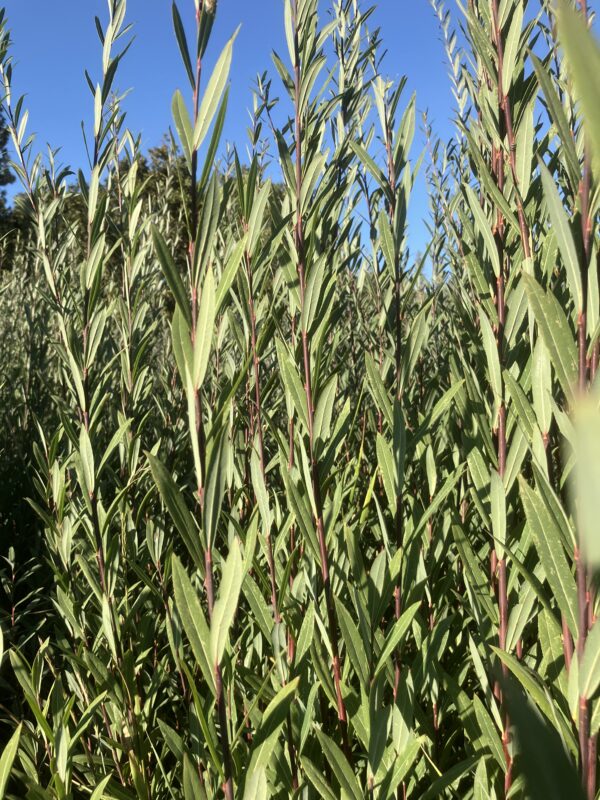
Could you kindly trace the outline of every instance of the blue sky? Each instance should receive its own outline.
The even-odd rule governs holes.
[[[94,105],[83,74],[86,67],[94,80],[98,76],[102,53],[94,24],[94,15],[107,20],[106,0],[4,0],[13,41],[14,92],[27,94],[26,104],[30,111],[30,129],[37,133],[37,145],[61,146],[62,162],[78,168],[86,163],[80,121],[91,121]],[[170,0],[128,0],[128,20],[134,24],[135,41],[119,70],[118,89],[132,88],[126,102],[130,130],[141,133],[144,148],[158,144],[171,122],[171,101],[174,90],[189,91],[172,28]],[[379,0],[370,27],[380,26],[387,51],[385,66],[388,77],[408,76],[406,98],[416,90],[418,111],[428,108],[438,133],[446,137],[451,134],[452,100],[436,21],[428,0]],[[247,109],[251,107],[251,88],[256,74],[268,69],[273,77],[273,95],[280,96],[280,84],[269,55],[274,48],[285,58],[282,0],[221,0],[208,56],[213,59],[240,22],[242,27],[235,44],[228,116],[223,136],[243,150],[246,143]],[[419,220],[426,214],[426,193],[421,181],[414,195],[410,218],[412,249],[421,249],[426,239]],[[178,0],[182,17],[193,23],[194,0]],[[323,12],[327,7],[327,0],[322,0]]]

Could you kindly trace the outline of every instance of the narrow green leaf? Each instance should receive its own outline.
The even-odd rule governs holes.
[[[374,677],[376,678],[386,666],[389,662],[389,658],[399,645],[402,639],[409,629],[417,613],[420,606],[419,601],[408,607],[395,622],[386,638],[375,670]]]
[[[539,83],[545,98],[553,122],[561,141],[561,155],[565,160],[572,190],[576,191],[581,172],[579,161],[570,126],[558,94],[553,84],[548,65],[542,63],[532,52],[530,56]]]
[[[532,276],[524,274],[522,277],[530,306],[549,353],[559,381],[567,398],[571,399],[577,380],[578,369],[577,353],[574,336],[563,310],[553,294],[545,292]]]
[[[7,784],[18,749],[21,734],[22,724],[19,724],[6,745],[0,757],[0,800],[4,799]]]
[[[204,281],[202,285],[198,315],[193,348],[193,385],[195,390],[199,389],[204,379],[209,360],[215,324],[216,307],[214,279],[212,270],[209,265],[206,271]]]
[[[576,408],[575,421],[575,467],[571,482],[572,508],[576,510],[583,554],[587,563],[596,571],[600,566],[600,543],[598,533],[598,504],[600,496],[600,411],[595,395],[587,401],[581,401]]]
[[[539,493],[529,487],[523,478],[519,478],[521,496],[527,518],[546,577],[554,595],[560,611],[564,614],[573,637],[577,639],[577,598],[575,584],[565,556],[560,532]]]
[[[198,569],[204,570],[204,560],[200,543],[199,531],[195,521],[184,500],[181,492],[170,474],[159,459],[154,455],[146,453],[154,481],[171,517]]]
[[[395,464],[391,446],[379,432],[376,438],[376,448],[378,464],[380,469],[388,502],[389,508],[395,512],[398,491],[397,470]]]
[[[519,53],[519,48],[522,30],[524,9],[522,2],[519,1],[514,6],[513,14],[508,34],[505,41],[503,67],[502,84],[502,88],[504,95],[508,95],[512,84],[516,77],[515,70]]]
[[[303,756],[301,761],[303,769],[310,782],[318,792],[319,796],[325,800],[339,800],[323,776],[322,771],[316,767],[312,761],[305,756]]]
[[[195,124],[192,145],[192,150],[198,150],[207,134],[222,97],[229,75],[232,58],[233,44],[239,30],[239,27],[225,46],[219,57],[206,87],[200,106]]]
[[[490,323],[482,308],[479,315],[482,340],[487,362],[488,370],[488,376],[494,397],[493,426],[496,426],[499,411],[503,398],[503,393],[502,376],[499,359],[497,342]]]
[[[600,624],[596,621],[590,631],[587,637],[584,652],[579,671],[579,690],[580,696],[590,699],[595,695],[600,684]]]
[[[210,651],[212,662],[215,666],[221,663],[229,637],[229,633],[237,608],[239,596],[244,576],[242,555],[238,539],[234,538],[227,558],[224,564],[219,590],[219,595],[214,607],[211,621],[210,644]]]
[[[336,598],[336,605],[338,620],[350,663],[357,674],[361,684],[367,690],[369,685],[369,664],[365,648],[357,627],[353,620],[351,615],[340,600]]]
[[[189,163],[191,161],[192,143],[192,133],[191,122],[188,110],[180,90],[176,90],[173,97],[172,104],[172,113],[178,135],[185,155]]]
[[[173,556],[173,585],[176,607],[184,629],[190,643],[196,661],[212,694],[216,697],[216,692],[213,667],[210,658],[210,632],[201,606],[194,588],[186,572],[177,556]]]
[[[362,145],[355,141],[349,140],[349,144],[365,167],[372,175],[380,189],[385,192],[389,190],[389,186],[388,181],[385,175]]]
[[[265,767],[254,768],[249,769],[244,789],[243,800],[267,800],[269,793]]]
[[[581,312],[583,308],[583,292],[580,268],[574,241],[563,204],[560,198],[556,184],[545,164],[540,159],[539,164],[545,196],[551,220],[566,271],[569,288],[577,311]]]
[[[352,770],[346,758],[340,749],[326,734],[319,730],[316,730],[317,736],[322,749],[330,765],[332,770],[342,789],[349,798],[354,798],[354,800],[364,800],[363,794],[357,779]]]
[[[250,771],[265,768],[271,758],[274,744],[283,725],[287,718],[298,687],[299,678],[296,677],[280,689],[265,710],[260,724],[254,738],[252,754],[250,760]]]
[[[113,775],[109,774],[102,779],[96,786],[90,797],[90,800],[104,800],[105,796],[105,792],[106,788]]]
[[[191,327],[191,323],[190,302],[187,295],[181,278],[178,272],[169,248],[162,235],[156,226],[152,224],[151,228],[154,247],[166,280],[177,303],[187,322],[189,327]]]
[[[195,86],[195,77],[193,71],[183,23],[175,1],[172,2],[172,15],[175,32],[181,55],[190,83],[192,90]]]
[[[286,391],[290,394],[295,411],[308,431],[308,415],[306,398],[306,394],[296,365],[289,355],[284,346],[278,347],[279,360]]]
[[[470,186],[466,185],[465,190],[469,204],[474,217],[476,230],[482,238],[484,243],[485,249],[493,267],[494,274],[498,277],[500,273],[500,262],[497,248],[488,219],[485,215],[480,203]]]

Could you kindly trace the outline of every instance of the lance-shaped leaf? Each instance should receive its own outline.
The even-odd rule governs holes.
[[[583,308],[583,289],[580,268],[574,241],[565,210],[555,182],[545,164],[540,159],[539,164],[545,196],[552,224],[566,271],[569,288],[577,311],[580,312]]]
[[[421,795],[420,800],[432,800],[443,795],[444,792],[451,787],[457,787],[459,782],[467,773],[471,772],[478,761],[478,756],[471,756],[455,764],[435,779],[426,791]]]
[[[512,83],[515,78],[515,69],[519,53],[519,48],[521,37],[524,11],[522,2],[518,1],[515,5],[512,18],[504,49],[504,53],[502,83],[502,90],[505,95],[509,93]]]
[[[229,75],[232,57],[233,44],[238,32],[237,30],[225,46],[218,59],[205,90],[195,123],[193,136],[192,149],[198,150],[207,134],[222,97]]]
[[[108,784],[112,778],[112,774],[109,774],[100,781],[96,786],[90,797],[90,800],[103,800],[106,796],[105,791]]]
[[[362,686],[366,689],[369,684],[369,664],[365,648],[357,627],[351,615],[341,601],[336,599],[336,606],[337,614],[343,638],[350,661],[359,679]]]
[[[193,359],[194,355],[191,343],[190,331],[185,318],[178,305],[176,305],[171,326],[171,339],[176,362],[181,379],[185,383],[187,374],[191,375],[193,367]]]
[[[532,174],[532,165],[534,146],[535,133],[534,118],[534,112],[536,97],[528,105],[523,114],[516,136],[516,171],[520,194],[525,200],[528,194],[531,182]]]
[[[224,564],[219,589],[219,595],[214,607],[211,621],[210,640],[210,650],[212,665],[220,665],[229,637],[229,633],[236,611],[240,592],[244,576],[243,563],[240,546],[238,540],[234,538],[227,558]]]
[[[381,250],[387,267],[393,280],[394,279],[398,256],[393,232],[390,223],[388,214],[381,210],[379,217],[379,229]]]
[[[502,376],[499,359],[497,343],[491,326],[486,314],[481,310],[479,315],[482,339],[488,367],[488,375],[494,398],[493,426],[497,425],[498,414],[503,398],[503,393]]]
[[[195,659],[212,694],[216,697],[216,691],[213,668],[210,655],[211,635],[200,603],[196,591],[178,557],[174,555],[172,564],[175,604],[185,632],[190,643]]]
[[[81,464],[82,474],[86,491],[90,497],[94,494],[95,488],[95,464],[94,455],[89,434],[86,428],[82,427],[80,432],[79,453]]]
[[[385,175],[369,154],[364,146],[353,140],[349,140],[349,144],[365,167],[371,174],[382,191],[388,194],[389,190],[389,184]]]
[[[285,348],[278,340],[277,345],[277,352],[286,391],[291,397],[293,406],[300,419],[308,431],[308,414],[306,396],[305,390],[299,375],[297,367]]]
[[[299,678],[296,677],[280,689],[265,710],[260,724],[255,735],[249,769],[250,773],[256,769],[260,769],[267,766],[270,758],[278,735],[288,715],[298,687]]]
[[[268,200],[271,194],[271,182],[268,180],[259,190],[254,199],[251,212],[248,221],[248,251],[251,257],[254,255],[261,236],[264,231],[263,223]]]
[[[215,321],[216,308],[214,279],[212,269],[208,267],[200,294],[200,302],[193,346],[193,384],[195,391],[201,386],[205,376],[210,354]]]
[[[19,724],[6,745],[0,757],[0,800],[4,799],[7,784],[18,749],[22,725]]]
[[[210,454],[207,471],[203,520],[204,532],[206,539],[206,547],[211,548],[213,544],[221,511],[226,484],[227,472],[227,463],[230,453],[230,442],[226,431],[215,432],[215,439]]]
[[[382,791],[381,796],[394,797],[396,788],[403,780],[413,766],[418,756],[421,751],[422,741],[409,733],[408,741],[402,749],[381,784]]]
[[[534,431],[537,423],[534,411],[524,391],[508,370],[504,370],[503,375],[506,387],[510,396],[511,408],[515,410],[520,425],[529,440],[533,438]]]
[[[500,263],[498,251],[492,232],[490,224],[478,200],[470,186],[466,185],[465,190],[469,204],[474,217],[475,227],[477,233],[481,236],[484,243],[485,250],[491,262],[496,278],[500,273]]]
[[[338,379],[337,375],[333,375],[327,382],[324,387],[320,390],[314,417],[313,432],[315,439],[325,443],[330,438],[331,428],[331,423],[336,395]]]
[[[535,672],[521,662],[514,656],[496,647],[492,648],[502,663],[508,667],[521,684],[528,694],[531,699],[546,716],[553,721],[553,712],[551,703],[544,690],[543,683]]]
[[[172,15],[175,32],[181,55],[192,89],[195,87],[195,78],[192,67],[185,31],[181,17],[175,1],[172,2]]]
[[[595,695],[600,684],[600,624],[596,621],[592,627],[586,640],[584,653],[581,662],[579,670],[579,692],[580,696],[590,699]]]
[[[552,385],[551,364],[549,354],[541,337],[535,344],[532,365],[532,383],[533,405],[539,427],[544,434],[549,432],[552,419]]]
[[[441,508],[443,508],[447,498],[449,496],[464,473],[465,469],[465,465],[460,465],[457,469],[448,476],[440,489],[430,502],[425,508],[415,529],[414,536],[418,535],[425,527],[435,513]]]
[[[432,300],[430,300],[419,311],[412,324],[403,356],[402,365],[401,385],[402,391],[404,391],[413,374],[418,360],[426,344],[429,335],[430,311]]]
[[[520,492],[526,515],[546,577],[557,603],[559,610],[564,614],[571,632],[577,638],[577,599],[575,583],[567,562],[565,555],[560,531],[557,527],[553,517],[539,493],[528,486],[524,479],[520,478]]]
[[[536,598],[535,588],[528,583],[520,593],[521,600],[512,607],[507,628],[506,647],[506,651],[510,653],[517,645],[518,641],[521,637],[526,626],[532,619],[532,611]]]
[[[595,395],[588,400],[580,402],[575,415],[575,467],[571,481],[572,509],[576,510],[583,554],[587,562],[597,571],[600,566],[600,543],[598,535],[598,506],[600,495],[600,412]]]
[[[252,484],[262,519],[265,532],[269,532],[272,524],[272,514],[270,509],[268,492],[265,483],[260,465],[258,453],[258,440],[256,440],[255,445],[252,451],[250,460]]]
[[[187,323],[191,327],[190,303],[181,278],[175,264],[169,247],[157,227],[153,224],[151,228],[153,241],[156,253],[166,280],[178,306],[186,319]]]
[[[372,396],[377,409],[382,412],[383,416],[390,426],[393,424],[392,404],[391,403],[380,374],[380,369],[374,358],[367,351],[365,354],[365,365],[367,376],[367,385]]]
[[[198,772],[198,768],[192,762],[187,752],[183,752],[183,790],[184,800],[207,800],[207,796],[204,787],[201,782]]]
[[[171,475],[158,458],[150,453],[146,453],[154,481],[169,513],[186,546],[198,569],[204,570],[204,560],[201,547],[198,528],[191,513],[186,505],[181,492]]]
[[[237,274],[246,245],[247,238],[245,234],[240,241],[234,244],[226,261],[217,286],[215,296],[215,313],[218,314],[224,304]]]
[[[518,235],[519,228],[517,219],[513,209],[508,202],[498,187],[497,183],[491,173],[487,163],[482,154],[478,140],[469,130],[460,124],[461,129],[464,131],[465,137],[469,145],[469,153],[476,164],[477,168],[477,175],[480,182],[483,187],[489,195],[491,200],[503,214],[505,219],[513,228]]]
[[[494,722],[479,697],[475,696],[474,701],[474,708],[477,721],[481,730],[483,742],[485,743],[503,770],[505,763],[501,740]]]
[[[258,768],[249,768],[244,790],[243,800],[268,800],[270,795],[268,785],[266,774],[266,768],[262,766]]]
[[[386,666],[389,662],[389,658],[398,646],[412,623],[421,603],[417,602],[408,607],[402,614],[399,619],[395,621],[385,640],[375,671],[374,676],[376,678]]]
[[[532,52],[530,57],[553,122],[561,141],[561,156],[565,161],[572,188],[576,189],[581,171],[578,156],[570,127],[560,99],[550,76],[548,65],[542,63]]]
[[[191,161],[192,139],[192,131],[189,113],[181,92],[178,89],[173,96],[172,105],[172,113],[175,124],[184,153],[189,165]]]
[[[348,797],[354,800],[362,800],[364,796],[357,779],[342,751],[324,732],[317,730],[317,736],[322,749],[337,780],[342,790]]]
[[[378,433],[376,439],[376,445],[377,459],[390,509],[395,510],[399,489],[398,482],[398,473],[393,455],[392,448],[382,435]]]
[[[318,768],[307,756],[302,756],[301,762],[304,771],[310,782],[318,792],[318,796],[326,800],[340,800],[331,788],[324,777],[322,769]]]
[[[522,277],[530,306],[550,356],[558,379],[567,398],[571,398],[573,390],[577,380],[577,354],[574,336],[564,312],[557,300],[552,293],[544,291],[532,276],[523,273]]]
[[[218,148],[220,143],[225,121],[228,104],[229,92],[229,87],[227,87],[222,98],[215,120],[209,144],[206,150],[204,165],[198,184],[199,191],[202,191],[206,185],[215,167]]]

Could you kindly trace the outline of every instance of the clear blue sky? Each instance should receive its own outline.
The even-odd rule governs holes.
[[[38,146],[61,146],[62,162],[77,167],[86,165],[81,129],[82,119],[89,123],[93,113],[93,101],[83,75],[86,67],[95,81],[101,62],[101,50],[94,24],[94,14],[107,21],[106,0],[4,0],[12,36],[15,65],[14,92],[26,94],[30,117],[29,129],[36,132]],[[128,20],[134,24],[135,41],[120,68],[117,85],[120,90],[133,89],[127,100],[128,126],[135,133],[141,132],[144,148],[159,144],[171,121],[171,100],[175,88],[189,91],[172,28],[170,0],[128,0]],[[437,25],[428,0],[379,0],[370,27],[380,26],[387,52],[385,64],[388,77],[408,76],[406,99],[416,90],[418,110],[428,109],[439,133],[446,138],[451,132],[452,100]],[[273,94],[279,96],[280,83],[269,55],[274,48],[285,58],[282,0],[219,0],[217,18],[208,56],[214,58],[239,23],[242,27],[234,48],[231,91],[224,137],[244,148],[248,109],[251,105],[251,87],[257,73],[268,69],[273,76]],[[424,246],[425,237],[418,219],[426,214],[426,191],[421,181],[414,196],[411,216],[411,243],[414,250]],[[194,0],[177,0],[182,16],[193,23]],[[328,0],[321,0],[324,13]]]

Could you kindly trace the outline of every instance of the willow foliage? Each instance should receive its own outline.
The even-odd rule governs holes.
[[[597,797],[600,669],[598,502],[600,490],[600,257],[600,52],[592,34],[594,13],[584,0],[471,0],[451,10],[433,0],[455,103],[456,136],[441,142],[401,82],[386,80],[381,31],[370,29],[372,8],[358,0],[283,0],[284,49],[255,83],[247,145],[222,153],[230,71],[235,68],[236,30],[226,42],[214,42],[215,1],[172,2],[173,27],[181,58],[181,86],[172,97],[173,134],[167,146],[145,155],[128,124],[118,70],[133,41],[124,0],[108,0],[108,16],[98,21],[100,71],[90,76],[89,169],[73,174],[36,148],[24,99],[13,95],[9,21],[0,13],[0,75],[20,194],[18,228],[3,244],[11,260],[0,282],[2,600],[0,622],[0,796],[35,800],[199,798],[555,798]],[[430,188],[429,249],[417,258],[409,251],[408,208],[419,172]],[[420,124],[427,148],[415,158],[415,137]]]

